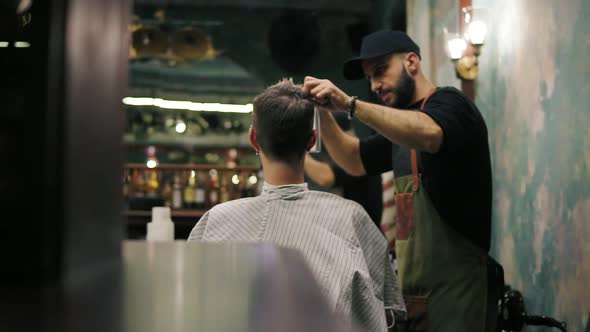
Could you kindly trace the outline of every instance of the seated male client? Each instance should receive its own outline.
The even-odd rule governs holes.
[[[250,143],[260,156],[265,180],[262,192],[259,196],[230,201],[216,206],[204,214],[190,234],[188,241],[264,241],[300,251],[304,257],[334,312],[339,316],[357,323],[368,331],[387,331],[386,312],[393,312],[397,316],[404,315],[405,309],[396,278],[389,261],[387,241],[363,208],[357,203],[333,194],[310,190],[304,182],[304,157],[316,140],[316,133],[313,127],[314,103],[307,99],[300,86],[289,80],[283,80],[260,93],[254,100],[253,125],[250,131]]]

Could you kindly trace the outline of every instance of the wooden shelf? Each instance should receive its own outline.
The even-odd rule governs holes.
[[[190,217],[198,218],[202,216],[207,210],[199,210],[183,209],[178,210],[171,210],[171,217],[175,217],[192,218]],[[126,210],[123,214],[128,217],[151,217],[152,213],[150,210]]]
[[[162,133],[156,133],[148,138],[136,138],[133,134],[127,133],[123,136],[123,141],[126,146],[144,146],[153,145],[178,146],[200,148],[206,149],[217,148],[223,149],[228,148],[250,148],[248,133],[247,131],[238,134],[226,132],[222,133],[208,133],[195,136],[179,135],[173,135]]]
[[[215,169],[219,171],[258,171],[260,167],[252,165],[239,165],[233,168],[228,167],[225,165],[203,164],[160,164],[152,170],[159,170],[157,169],[166,170],[208,170]],[[143,163],[129,163],[124,165],[125,168],[132,169],[150,169]]]

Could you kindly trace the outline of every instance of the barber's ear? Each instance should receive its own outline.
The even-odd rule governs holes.
[[[306,148],[306,152],[307,150],[309,152],[315,144],[317,139],[317,129],[313,129],[312,133],[309,138]]]
[[[250,127],[249,132],[249,138],[250,144],[255,150],[258,154],[260,151],[260,147],[257,141],[256,134],[256,130],[252,127]]]
[[[404,62],[405,62],[406,68],[411,76],[417,74],[419,67],[420,60],[419,56],[415,53],[414,52],[410,52],[406,54]]]

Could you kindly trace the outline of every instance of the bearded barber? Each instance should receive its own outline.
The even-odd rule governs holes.
[[[351,175],[379,174],[393,169],[395,175],[397,220],[396,249],[400,281],[408,312],[408,319],[405,325],[408,331],[485,331],[493,325],[490,318],[486,323],[486,315],[491,306],[486,305],[487,287],[487,262],[490,243],[492,186],[490,157],[486,124],[476,105],[460,91],[452,87],[436,87],[422,72],[420,49],[405,33],[398,31],[379,31],[366,36],[362,41],[360,56],[347,61],[342,68],[345,78],[352,80],[366,78],[370,83],[371,89],[382,101],[383,105],[372,104],[347,94],[328,80],[311,77],[305,77],[304,88],[321,110],[321,129],[323,142],[332,159]],[[337,126],[331,112],[344,111],[374,129],[380,135],[359,139],[346,134]]]

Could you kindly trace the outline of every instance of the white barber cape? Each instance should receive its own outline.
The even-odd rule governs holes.
[[[385,315],[386,308],[392,310],[396,317],[405,317],[405,308],[397,280],[389,260],[387,242],[363,208],[357,203],[329,193],[308,190],[307,184],[276,186],[264,183],[262,194],[256,197],[240,199],[217,205],[202,216],[192,231],[188,240],[215,241],[263,241],[298,250],[303,254],[333,311],[344,317],[352,317],[356,322],[369,331],[387,331]]]

